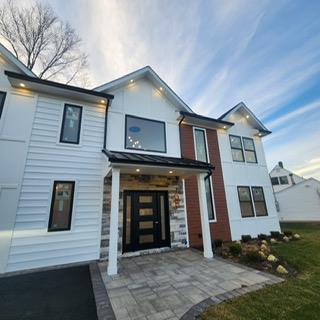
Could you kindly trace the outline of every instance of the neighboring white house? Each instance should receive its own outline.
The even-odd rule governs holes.
[[[306,179],[291,172],[283,167],[283,163],[279,162],[272,170],[270,174],[271,181],[274,189],[274,193],[277,203],[278,209],[278,213],[280,221],[320,221],[320,181],[313,178]]]
[[[39,79],[0,45],[0,273],[93,260],[108,259],[108,274],[117,274],[117,259],[124,256],[152,252],[161,248],[203,247],[203,255],[212,258],[212,239],[226,240],[239,239],[243,234],[255,235],[280,229],[264,154],[262,137],[271,133],[242,102],[217,119],[202,116],[194,113],[176,93],[148,66],[92,90]]]

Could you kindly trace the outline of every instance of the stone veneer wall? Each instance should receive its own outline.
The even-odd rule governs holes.
[[[123,218],[123,190],[141,190],[164,191],[168,191],[169,206],[170,224],[171,246],[172,248],[183,247],[187,246],[186,222],[185,215],[185,209],[182,180],[177,177],[142,175],[137,175],[121,174],[120,181],[119,218],[118,233],[119,231],[118,244],[118,255],[122,255],[122,240]],[[100,260],[107,260],[108,258],[109,237],[110,227],[111,193],[111,177],[106,177],[104,183],[103,211],[102,216],[101,248],[100,251]],[[178,192],[180,199],[180,204],[178,208],[174,209],[172,205],[174,196]]]

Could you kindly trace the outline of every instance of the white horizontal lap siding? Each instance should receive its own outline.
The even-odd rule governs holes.
[[[103,160],[101,150],[103,145],[104,125],[104,106],[89,106],[79,103],[70,103],[83,106],[80,140],[80,145],[59,144],[61,122],[63,111],[64,101],[43,97],[39,97],[29,146],[13,236],[8,263],[7,271],[13,271],[95,259],[99,257],[101,221],[103,176],[102,171]],[[69,180],[76,181],[72,216],[71,231],[47,232],[53,185],[53,180]]]

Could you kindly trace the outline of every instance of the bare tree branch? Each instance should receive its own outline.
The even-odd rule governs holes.
[[[55,79],[68,83],[76,81],[88,66],[87,57],[81,49],[81,40],[74,29],[66,22],[59,20],[52,8],[49,4],[44,4],[40,1],[32,3],[31,7],[23,7],[15,5],[15,0],[7,0],[0,8],[0,37],[9,44],[13,51],[14,55],[24,63],[41,78],[48,79]]]

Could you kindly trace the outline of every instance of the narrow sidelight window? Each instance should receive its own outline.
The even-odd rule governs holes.
[[[60,142],[74,144],[79,144],[80,135],[81,123],[82,111],[82,107],[73,105],[66,104],[64,107],[64,110],[61,130],[60,141]]]
[[[214,212],[214,208],[212,194],[212,189],[211,182],[210,178],[206,178],[208,179],[205,179],[205,183],[206,197],[207,202],[208,214],[209,220],[213,220],[215,219]]]
[[[257,163],[256,151],[255,150],[254,140],[250,138],[247,138],[243,137],[243,146],[244,146],[246,162],[251,163]]]
[[[206,134],[205,130],[195,128],[194,131],[194,137],[196,148],[196,159],[199,161],[208,162],[208,158],[206,144],[206,138],[205,134]]]
[[[236,189],[238,189],[238,195],[240,204],[241,214],[243,218],[249,217],[253,217],[254,215],[250,190],[250,188],[246,186],[240,186]]]
[[[231,135],[229,136],[231,148],[232,153],[232,157],[233,161],[240,162],[244,162],[244,157],[242,145],[241,138],[242,137],[238,136]]]
[[[1,92],[0,90],[0,119],[2,114],[3,109],[6,96],[6,92]]]
[[[289,184],[288,177],[286,176],[280,176],[279,179],[281,185],[284,185]]]
[[[70,230],[73,202],[75,181],[55,181],[54,183],[53,190],[51,206],[49,222],[48,231],[57,231]]]
[[[263,189],[262,187],[252,187],[252,192],[255,209],[256,216],[266,216],[268,215],[265,200]]]
[[[272,185],[279,185],[279,181],[278,177],[271,177],[271,181]]]

